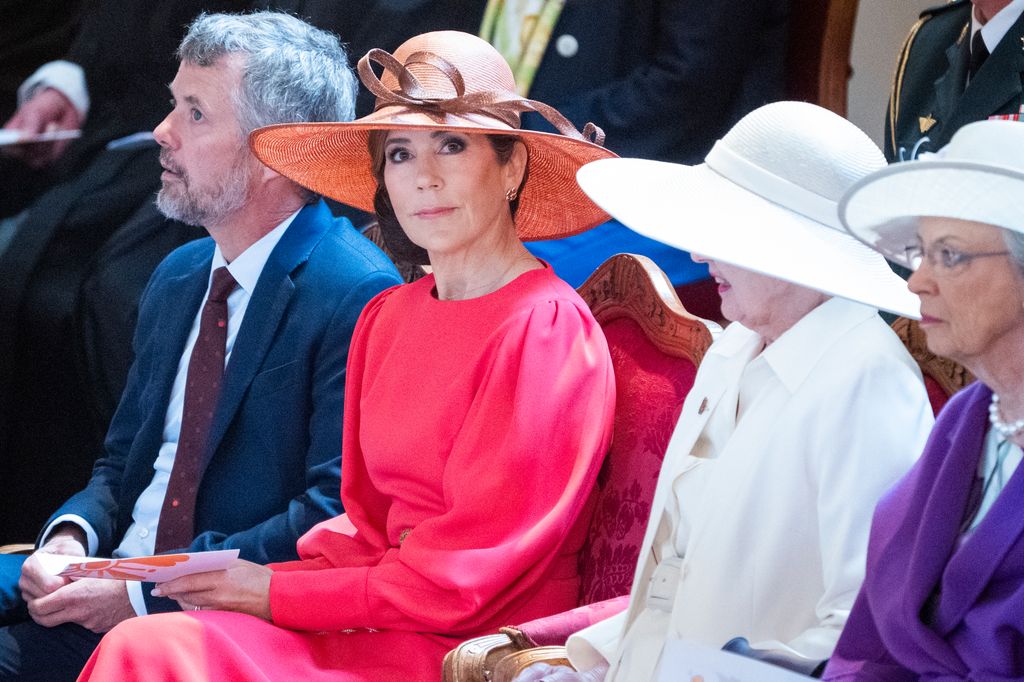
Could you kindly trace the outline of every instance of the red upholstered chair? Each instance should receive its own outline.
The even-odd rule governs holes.
[[[504,629],[501,633],[470,640],[449,653],[445,660],[444,679],[450,682],[489,679],[499,660],[510,653],[546,644],[563,645],[569,634],[625,608],[662,460],[685,397],[692,386],[698,366],[712,338],[708,323],[689,314],[678,301],[666,276],[646,257],[619,253],[600,266],[578,290],[603,328],[609,346],[616,377],[616,408],[613,443],[598,479],[599,493],[587,540],[580,555],[581,573],[580,609]]]
[[[910,354],[918,364],[921,370],[930,402],[936,416],[952,395],[973,381],[974,377],[966,368],[952,360],[938,356],[928,350],[925,333],[916,321],[905,318],[897,318],[892,324],[892,328],[902,341]]]

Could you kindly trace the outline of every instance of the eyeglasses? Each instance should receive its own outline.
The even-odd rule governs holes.
[[[971,253],[962,251],[940,241],[926,249],[923,245],[919,243],[907,247],[905,252],[908,263],[912,271],[917,271],[921,265],[926,260],[938,276],[954,276],[963,272],[973,260],[980,258],[1009,255],[1009,251],[981,252]]]

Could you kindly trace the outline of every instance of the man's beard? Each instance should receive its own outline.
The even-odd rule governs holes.
[[[177,175],[177,182],[164,182],[157,196],[156,205],[166,217],[191,225],[201,227],[218,224],[226,217],[240,209],[248,202],[253,171],[247,151],[242,149],[233,166],[224,178],[213,187],[193,187],[188,173],[174,162],[165,150],[161,150],[161,163]]]

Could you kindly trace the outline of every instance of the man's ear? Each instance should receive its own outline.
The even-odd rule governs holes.
[[[286,179],[277,172],[262,163],[256,162],[259,164],[261,184],[269,184],[278,179],[282,180]]]

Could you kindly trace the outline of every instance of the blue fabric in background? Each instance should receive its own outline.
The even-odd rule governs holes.
[[[613,219],[582,234],[560,239],[527,242],[526,246],[533,254],[549,263],[557,274],[574,287],[579,287],[597,267],[611,256],[620,253],[633,253],[648,256],[665,272],[675,287],[708,278],[708,269],[706,265],[692,262],[688,252],[673,248],[655,240],[642,236]]]

